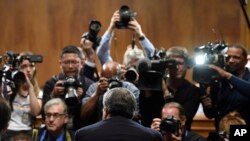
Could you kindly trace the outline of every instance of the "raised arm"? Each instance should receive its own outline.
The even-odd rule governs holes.
[[[102,39],[100,43],[99,47],[98,47],[96,52],[98,57],[99,58],[102,65],[107,62],[110,61],[112,61],[112,58],[110,54],[110,50],[113,33],[113,32],[115,28],[115,22],[120,20],[120,17],[118,9],[117,11],[115,11],[111,19],[111,20],[110,24],[108,28],[102,37]]]

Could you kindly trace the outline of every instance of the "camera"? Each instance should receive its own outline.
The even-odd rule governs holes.
[[[156,51],[154,56],[151,60],[144,58],[145,59],[140,59],[136,66],[138,74],[139,72],[139,76],[138,85],[140,90],[162,90],[162,78],[165,78],[167,74],[166,73],[166,69],[175,69],[177,65],[177,62],[173,59],[167,58],[164,54],[162,50],[157,50],[159,51]]]
[[[76,97],[77,96],[76,91],[77,88],[81,86],[80,82],[78,81],[73,77],[67,77],[62,83],[62,87],[66,88],[65,89],[65,95],[66,93],[65,98],[65,99],[73,97]]]
[[[169,116],[161,121],[160,126],[160,132],[163,134],[167,133],[168,132],[169,132],[177,136],[179,136],[179,130],[181,125],[180,120],[177,120],[174,116],[170,115],[172,116]]]
[[[93,41],[93,46],[94,50],[98,47],[101,40],[101,37],[98,36],[98,34],[101,29],[101,24],[100,22],[96,20],[92,20],[89,25],[89,32],[83,34],[85,35],[81,36],[91,41],[92,43]]]
[[[127,28],[129,23],[136,15],[136,13],[129,10],[131,9],[126,5],[124,5],[120,7],[119,12],[120,17],[120,21],[115,22],[115,24],[116,28],[120,28],[119,29],[123,28]]]
[[[110,77],[108,81],[109,87],[109,89],[117,88],[118,87],[122,87],[122,82],[115,76],[111,76],[113,77]]]
[[[130,67],[128,68],[127,69],[127,70],[125,74],[125,78],[127,82],[128,81],[132,83],[134,83],[137,79],[138,75],[137,71],[134,67]]]
[[[219,76],[217,72],[213,69],[208,67],[208,66],[206,65],[211,64],[218,66],[222,68],[225,68],[225,53],[227,49],[227,45],[222,41],[215,43],[211,43],[209,42],[208,44],[195,48],[194,53],[195,54],[193,62],[194,67],[193,70],[193,80],[194,80],[199,83],[204,84],[210,84],[215,80],[219,78]]]
[[[61,86],[65,88],[64,92],[65,94],[65,103],[68,105],[73,105],[78,103],[78,100],[76,90],[79,87],[81,87],[81,82],[76,79],[77,78],[71,77],[67,77],[64,81],[63,79]]]
[[[3,93],[4,97],[8,99],[7,88],[7,86],[11,86],[10,87],[13,92],[16,88],[16,86],[22,84],[26,82],[26,78],[24,73],[20,71],[19,70],[19,66],[23,59],[28,60],[33,63],[42,63],[43,59],[43,56],[39,55],[20,55],[19,53],[15,53],[11,51],[7,51],[4,55],[2,59],[3,60],[2,73],[2,77],[0,78],[2,81]]]

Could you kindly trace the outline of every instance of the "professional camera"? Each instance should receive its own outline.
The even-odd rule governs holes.
[[[177,64],[177,63],[174,59],[170,59],[166,57],[162,50],[158,50],[157,52],[156,50],[154,57],[153,56],[152,60],[146,59],[147,58],[139,60],[136,67],[139,74],[139,79],[138,83],[140,91],[141,90],[162,90],[162,78],[165,78],[166,76],[166,69],[175,69]]]
[[[19,68],[20,63],[25,59],[30,61],[31,62],[36,63],[40,63],[43,61],[43,57],[40,55],[20,55],[19,53],[15,53],[11,51],[7,51],[4,55],[2,59],[3,60],[2,73],[2,78],[1,76],[3,90],[3,94],[6,99],[8,97],[7,92],[7,85],[8,87],[9,85],[13,92],[16,87],[16,85],[20,85],[21,83],[25,83],[26,81],[25,75],[21,72],[20,73],[18,66]]]
[[[123,28],[127,28],[129,23],[136,15],[136,13],[129,10],[131,9],[126,5],[124,5],[120,7],[119,12],[120,17],[120,21],[117,21],[115,24],[116,28],[120,28],[119,29]]]
[[[111,79],[110,77],[108,81],[109,85],[109,89],[112,89],[118,87],[122,87],[122,83],[116,76],[112,76]]]
[[[160,127],[160,131],[163,135],[164,134],[168,132],[169,132],[177,136],[179,136],[179,130],[181,125],[180,120],[177,120],[174,116],[170,116],[166,118],[161,121]]]
[[[218,66],[222,68],[225,68],[225,53],[227,49],[227,45],[223,42],[218,42],[216,43],[209,43],[205,45],[195,48],[194,53],[195,54],[194,58],[193,79],[197,82],[203,84],[209,84],[214,81],[214,80],[219,78],[219,76],[217,72],[213,69],[208,67],[208,64],[212,64]]]
[[[66,99],[68,98],[75,97],[77,96],[76,91],[77,88],[81,86],[80,82],[78,81],[73,77],[68,77],[63,81],[62,85],[65,89],[65,95],[66,93],[65,97]]]
[[[101,28],[101,24],[100,22],[96,20],[92,20],[89,25],[89,32],[86,33],[82,36],[85,38],[91,41],[92,43],[93,41],[93,47],[95,51],[96,47],[98,47],[101,40],[101,37],[98,36],[98,34]]]
[[[126,81],[128,81],[132,83],[133,83],[137,80],[138,74],[136,68],[132,67],[129,67],[126,72],[125,75]]]
[[[79,87],[81,87],[81,82],[76,79],[77,78],[71,77],[67,77],[62,83],[62,87],[66,88],[65,89],[65,103],[68,105],[72,105],[78,103],[78,100],[76,90]]]

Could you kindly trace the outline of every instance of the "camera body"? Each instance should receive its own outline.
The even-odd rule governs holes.
[[[166,76],[166,70],[167,68],[171,69],[175,69],[177,65],[177,62],[173,59],[167,58],[163,52],[165,52],[161,50],[158,50],[155,54],[152,60],[146,59],[147,58],[139,60],[136,67],[139,74],[139,78],[138,83],[140,91],[141,90],[162,90],[162,78],[165,78]]]
[[[214,80],[219,78],[219,76],[217,72],[211,68],[210,68],[206,65],[211,64],[218,66],[222,68],[225,68],[225,52],[227,48],[227,46],[224,42],[220,41],[222,42],[213,43],[209,43],[205,45],[195,48],[194,53],[195,53],[193,73],[193,80],[194,80],[199,83],[204,84],[211,84],[213,81]]]
[[[117,21],[115,24],[116,28],[120,29],[123,28],[127,28],[129,23],[136,15],[136,13],[131,11],[129,7],[126,5],[124,5],[120,7],[119,12],[120,17],[120,21]]]
[[[18,67],[19,65],[22,61],[23,60],[25,59],[28,60],[33,63],[42,63],[43,61],[43,56],[41,55],[20,55],[19,53],[15,53],[11,51],[7,51],[4,56],[4,60],[5,66],[9,66],[10,68],[10,69],[14,70],[18,70]]]
[[[71,77],[67,77],[66,79],[62,81],[62,87],[66,88],[65,89],[64,91],[65,95],[65,103],[68,105],[73,105],[78,103],[78,100],[76,90],[79,87],[81,87],[81,82],[76,79],[77,78]]]
[[[127,68],[125,75],[125,76],[126,81],[128,81],[132,83],[133,83],[137,80],[138,76],[138,74],[136,68],[135,69],[132,65],[131,67]]]
[[[15,53],[11,51],[8,51],[4,54],[3,59],[3,67],[1,68],[2,72],[2,77],[0,78],[2,83],[3,89],[3,94],[5,98],[8,98],[7,90],[7,86],[11,86],[10,87],[13,92],[16,89],[17,85],[20,85],[26,82],[26,78],[24,73],[20,71],[19,70],[19,66],[23,59],[28,60],[32,63],[42,63],[43,61],[43,56],[39,55],[20,55],[19,53]]]
[[[177,136],[179,136],[179,129],[181,128],[181,124],[179,119],[178,121],[174,116],[170,116],[166,118],[161,121],[160,128],[160,132],[164,134],[168,132],[169,132]]]
[[[73,77],[67,77],[66,79],[62,81],[62,87],[66,88],[65,89],[65,99],[73,97],[76,97],[77,96],[76,91],[77,88],[81,86],[80,82],[76,79]]]
[[[94,50],[99,46],[101,39],[102,38],[98,36],[99,31],[101,30],[101,24],[100,22],[96,20],[92,20],[89,24],[89,31],[84,34],[83,37],[91,41],[92,43],[93,41],[93,46]]]
[[[122,82],[115,76],[111,76],[113,77],[109,78],[108,83],[109,85],[109,89],[117,88],[118,87],[122,87]]]

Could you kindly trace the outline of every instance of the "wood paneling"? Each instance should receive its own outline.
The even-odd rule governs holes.
[[[229,43],[241,42],[250,48],[250,34],[238,0],[229,0],[225,1],[211,0],[120,0],[0,0],[0,54],[10,50],[17,52],[29,50],[37,54],[42,54],[44,57],[44,62],[38,65],[38,76],[41,87],[47,79],[60,71],[58,60],[60,51],[64,46],[70,44],[79,45],[79,40],[83,32],[88,31],[88,24],[91,19],[96,19],[102,22],[102,29],[100,34],[103,34],[109,24],[111,16],[115,10],[118,10],[121,5],[125,4],[138,13],[136,18],[140,23],[144,32],[147,36],[157,48],[162,47],[168,48],[175,45],[181,45],[187,47],[192,54],[193,47],[207,43],[209,41],[224,40]],[[113,57],[120,62],[122,62],[122,58],[126,45],[130,43],[132,32],[127,30],[116,30],[116,40],[112,42],[112,48],[111,52]]]

